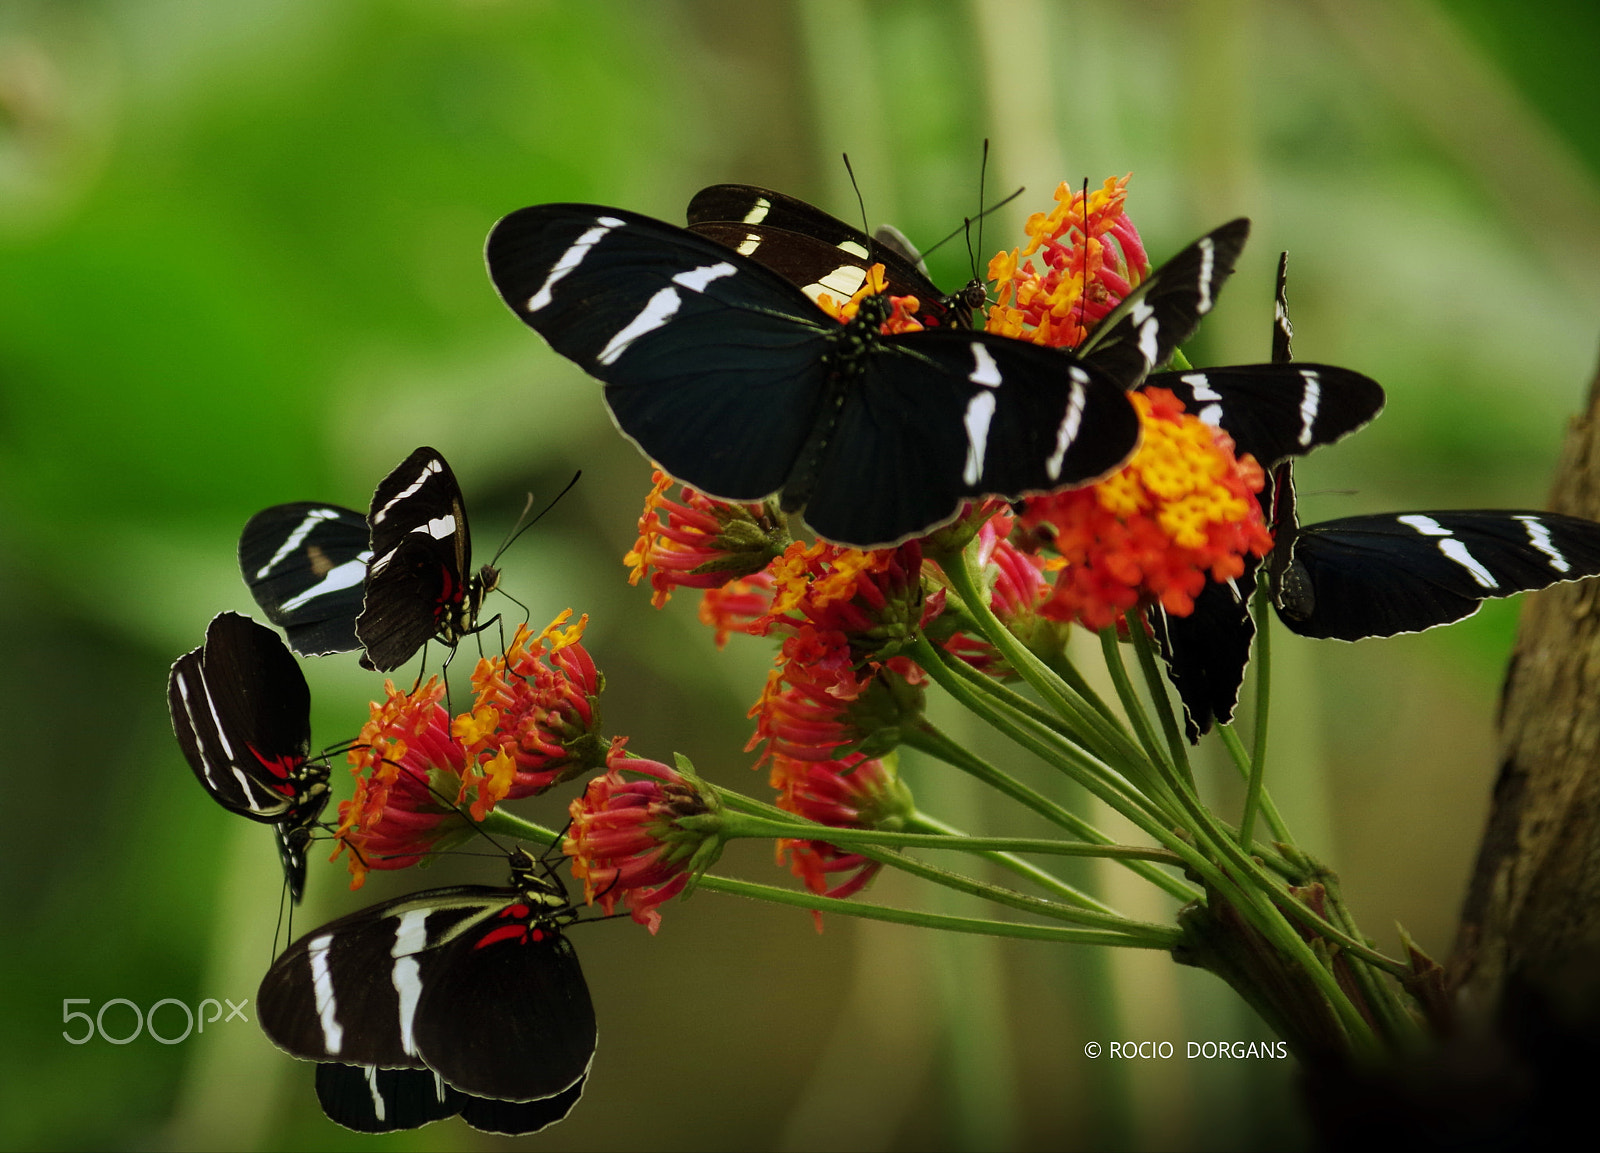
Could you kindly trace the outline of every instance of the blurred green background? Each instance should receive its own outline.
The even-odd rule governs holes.
[[[4,0],[0,5],[0,692],[6,735],[0,868],[0,1145],[13,1149],[493,1148],[508,1145],[451,1122],[384,1139],[357,1138],[322,1119],[305,1066],[236,1021],[175,1045],[63,1041],[60,1002],[252,997],[270,957],[279,877],[267,830],[227,816],[195,787],[172,739],[162,697],[166,670],[218,610],[252,610],[233,561],[237,529],[261,506],[305,498],[365,507],[375,481],[419,443],[441,448],[461,478],[486,557],[530,491],[547,498],[579,466],[580,488],[503,558],[508,587],[543,621],[568,604],[593,617],[586,640],[608,678],[606,725],[648,756],[685,752],[713,779],[765,791],[742,748],[769,651],[754,641],[716,657],[688,596],[655,613],[622,569],[649,469],[613,432],[591,383],[508,315],[482,273],[482,237],[503,212],[543,200],[599,201],[675,220],[698,187],[729,179],[777,187],[853,219],[857,212],[838,154],[849,152],[869,213],[928,245],[976,210],[981,140],[992,139],[989,191],[1029,190],[985,225],[987,249],[1008,248],[1057,183],[1134,172],[1129,207],[1157,261],[1231,215],[1254,218],[1253,242],[1191,356],[1200,364],[1265,359],[1276,253],[1289,249],[1297,355],[1364,370],[1390,389],[1383,419],[1300,470],[1305,519],[1405,508],[1541,505],[1568,416],[1582,405],[1600,334],[1600,102],[1594,66],[1600,11],[1591,4],[1404,0],[966,3],[234,0]],[[574,930],[602,1024],[588,1095],[563,1125],[519,1144],[548,1149],[1266,1148],[1304,1140],[1287,1062],[1087,1061],[1087,1040],[1247,1040],[1264,1034],[1217,980],[1150,957],[959,939],[831,918],[819,937],[806,916],[708,894],[668,907],[658,938],[624,921]],[[1395,920],[1445,955],[1494,773],[1493,712],[1517,609],[1499,604],[1450,631],[1351,646],[1280,637],[1271,788],[1305,842],[1340,870],[1363,926],[1391,948]],[[315,862],[299,929],[389,894],[466,876],[499,883],[499,868],[474,861],[345,889],[343,871]],[[1025,835],[1037,828],[931,766],[905,758],[921,806],[971,829]],[[318,745],[351,737],[377,680],[334,657],[309,663]],[[1171,915],[1122,877],[1087,873],[1131,913]],[[728,855],[728,872],[777,881],[765,848]],[[952,286],[969,275],[959,240],[935,255],[935,279]],[[888,903],[922,898],[888,877],[871,894]],[[555,824],[570,793],[525,806]]]

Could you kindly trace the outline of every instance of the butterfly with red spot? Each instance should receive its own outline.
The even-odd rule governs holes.
[[[306,872],[305,848],[328,799],[329,767],[325,760],[310,760],[310,691],[292,655],[276,633],[245,616],[222,612],[209,623],[204,644],[176,660],[169,675],[168,704],[176,738],[197,779],[211,797],[230,811],[274,826],[282,866],[295,903],[303,896]]]
[[[318,1073],[319,1095],[330,1117],[349,1127],[371,1132],[414,1126],[458,1111],[471,1124],[498,1132],[530,1132],[562,1118],[580,1096],[597,1040],[593,1006],[576,954],[561,929],[577,917],[561,885],[528,854],[519,849],[512,854],[510,887],[456,886],[419,892],[349,914],[301,937],[274,962],[257,992],[258,1018],[271,1041],[293,1056],[341,1068]]]

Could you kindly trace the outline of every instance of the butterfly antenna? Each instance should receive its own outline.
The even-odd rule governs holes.
[[[872,235],[867,226],[867,215],[865,210],[864,199],[847,153],[842,153],[842,159],[858,202],[858,207],[862,224],[862,234],[867,237],[869,247],[868,254],[869,265],[875,262],[872,246],[878,243]]]
[[[524,509],[512,531],[490,561],[491,567],[515,540],[539,521],[545,515],[576,485],[582,474],[580,468],[573,476],[562,490],[535,516],[531,520],[527,520],[527,515],[533,504],[534,498],[532,493],[527,494]]]
[[[1087,334],[1086,311],[1089,270],[1090,245],[1087,182],[1086,176],[1082,186],[1082,227],[1084,256],[1082,281],[1078,306],[1078,327]]]
[[[986,175],[990,141],[986,137],[983,142],[982,157],[980,165],[979,212],[976,218],[978,226],[978,234],[977,251],[983,251],[982,237],[983,221],[985,214],[984,203],[986,188]],[[970,229],[968,235],[969,256],[974,281],[978,279],[978,272],[975,255],[972,248]]]

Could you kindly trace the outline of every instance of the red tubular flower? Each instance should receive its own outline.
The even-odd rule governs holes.
[[[1075,620],[1094,630],[1105,627],[1133,608],[1159,604],[1172,615],[1187,616],[1207,578],[1221,582],[1241,575],[1247,553],[1263,557],[1273,544],[1254,496],[1263,487],[1264,475],[1252,457],[1235,458],[1230,437],[1188,413],[1167,390],[1149,389],[1129,396],[1140,413],[1144,436],[1132,460],[1114,475],[1089,487],[1030,499],[1018,528],[1033,539],[1048,541],[1062,564],[1052,593],[1039,612],[1051,620]]]
[[[572,821],[562,849],[572,860],[572,873],[584,883],[585,899],[610,915],[619,901],[626,900],[632,918],[655,934],[662,920],[657,906],[682,892],[692,878],[715,862],[722,842],[703,826],[685,829],[687,820],[716,812],[696,780],[662,763],[626,756],[623,739],[616,740],[607,759],[608,773],[590,781],[583,796],[571,803]],[[630,780],[622,773],[641,774],[645,779]]]
[[[658,470],[652,475],[654,483],[639,520],[639,537],[623,562],[631,565],[630,584],[636,584],[648,574],[652,591],[652,604],[659,609],[666,604],[674,588],[717,588],[734,579],[758,572],[783,551],[790,539],[780,512],[759,504],[732,504],[716,501],[684,486],[680,503],[665,498],[673,479]]]
[[[979,529],[979,563],[995,570],[989,606],[1001,623],[1022,642],[1043,651],[1046,647],[1058,652],[1066,637],[1060,625],[1042,619],[1038,611],[1042,601],[1049,595],[1050,587],[1042,558],[1019,548],[1008,539],[1016,518],[1008,510],[992,517]],[[1017,674],[986,639],[958,626],[962,622],[945,617],[943,629],[934,631],[933,636],[945,649],[987,675],[1004,678]]]
[[[700,622],[715,630],[715,644],[719,649],[724,647],[729,636],[734,632],[763,635],[767,626],[762,623],[771,616],[775,582],[769,573],[763,572],[730,581],[718,588],[706,590],[702,597],[699,613]]]
[[[1024,225],[1030,241],[1025,248],[997,255],[989,264],[989,279],[995,282],[996,304],[990,307],[986,330],[1052,347],[1076,348],[1088,334],[1150,271],[1149,260],[1137,232],[1124,210],[1128,177],[1118,179],[1109,178],[1086,198],[1062,183],[1055,192],[1056,206],[1051,212],[1032,215]],[[1036,271],[1033,258],[1037,253],[1045,267]]]
[[[854,753],[840,760],[813,762],[786,761],[774,765],[773,783],[780,791],[777,806],[806,819],[841,828],[900,831],[915,808],[909,790],[897,775],[892,758],[872,759]],[[792,872],[813,892],[831,897],[849,897],[865,886],[881,867],[878,863],[824,841],[782,839],[777,849],[780,864],[787,854]]]
[[[922,714],[924,673],[907,658],[899,657],[871,667],[858,667],[845,634],[802,625],[785,642],[759,702],[748,713],[758,725],[746,748],[752,751],[764,742],[766,746],[755,767],[774,757],[803,761],[829,760],[851,751],[884,752],[898,744],[901,725]]]
[[[348,756],[357,779],[354,799],[341,803],[335,858],[348,846],[352,888],[362,887],[368,869],[402,869],[470,835],[471,825],[447,800],[458,795],[467,763],[466,751],[451,737],[449,716],[438,703],[445,690],[435,677],[413,694],[401,693],[387,680],[384,701],[371,705],[371,717]]]
[[[572,613],[566,609],[536,637],[522,624],[504,655],[481,659],[471,679],[477,694],[473,711],[456,718],[452,731],[464,746],[474,768],[462,781],[462,800],[473,789],[472,817],[481,821],[498,801],[535,795],[605,763],[598,702],[604,680],[580,642],[588,617],[564,628]]]

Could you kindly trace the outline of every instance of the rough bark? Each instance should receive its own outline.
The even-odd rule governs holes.
[[[1351,1063],[1307,1069],[1306,1098],[1320,1147],[1339,1150],[1383,1143],[1414,1151],[1432,1149],[1515,1150],[1563,1146],[1592,1124],[1594,1079],[1600,1068],[1600,579],[1553,587],[1528,597],[1502,696],[1500,770],[1448,971],[1447,986],[1453,991],[1434,1046],[1389,1063]],[[1597,374],[1585,413],[1572,420],[1550,502],[1551,510],[1600,521],[1600,380]]]
[[[1502,696],[1500,771],[1450,966],[1465,1014],[1491,1022],[1538,1005],[1556,1021],[1586,1033],[1600,1024],[1600,580],[1558,586],[1528,597]],[[1591,385],[1587,411],[1572,420],[1550,502],[1553,511],[1600,520],[1600,378]]]

